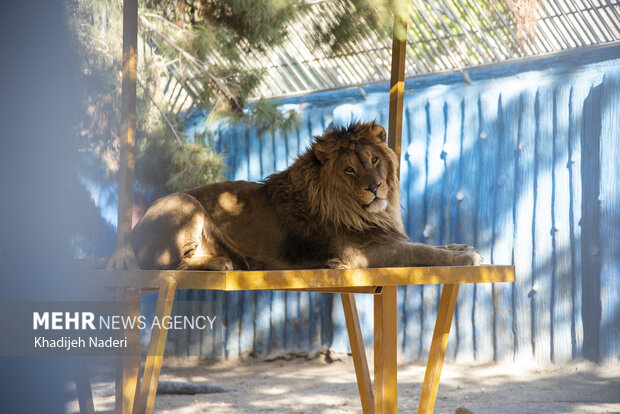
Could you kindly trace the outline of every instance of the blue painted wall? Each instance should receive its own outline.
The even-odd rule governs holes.
[[[408,80],[406,86],[401,164],[401,199],[407,231],[412,240],[433,244],[464,243],[476,246],[488,263],[516,264],[517,283],[464,285],[460,291],[447,354],[454,359],[564,361],[585,357],[604,362],[620,359],[620,45],[514,64],[470,71],[470,84],[459,73]],[[185,291],[178,294],[179,299],[220,299],[227,327],[224,337],[227,358],[249,354],[264,356],[287,352],[348,351],[347,336],[339,295],[291,292],[258,292],[222,293]],[[374,120],[387,126],[388,85],[376,85],[361,89],[343,90],[281,100],[282,108],[293,108],[302,112],[302,125],[294,133],[257,136],[256,131],[239,128],[219,129],[215,146],[226,155],[228,180],[257,180],[285,167],[330,124],[345,124],[352,120]],[[440,293],[439,286],[414,286],[399,289],[399,350],[405,360],[414,360],[427,355]],[[359,312],[368,347],[372,344],[372,296],[357,295]],[[195,338],[176,337],[174,350],[182,355]],[[200,129],[201,119],[195,118],[189,129]]]

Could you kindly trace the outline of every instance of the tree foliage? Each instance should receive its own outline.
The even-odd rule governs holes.
[[[178,60],[186,70],[197,76],[201,88],[197,96],[199,108],[210,112],[209,120],[219,119],[250,124],[264,131],[295,127],[296,114],[279,112],[277,105],[261,100],[248,107],[248,99],[260,82],[263,74],[245,69],[241,62],[245,54],[255,51],[264,51],[284,41],[286,24],[306,6],[299,0],[262,0],[258,2],[232,1],[185,1],[149,0],[140,2],[136,162],[136,178],[138,187],[160,194],[221,180],[224,168],[221,156],[213,152],[208,143],[191,143],[182,132],[182,116],[169,112],[162,86],[169,75],[169,62]],[[74,0],[67,3],[67,13],[80,57],[81,71],[80,87],[84,111],[80,125],[81,151],[92,154],[104,164],[108,173],[112,175],[118,171],[120,119],[122,36],[122,0]]]
[[[408,5],[405,0],[348,0],[342,2],[337,14],[331,19],[322,24],[315,24],[315,31],[314,38],[316,47],[327,47],[334,55],[345,53],[347,45],[351,42],[361,37],[368,36],[373,33],[377,33],[382,36],[391,31],[393,27],[394,14],[403,20],[407,20]],[[396,33],[399,39],[404,39],[405,31]]]
[[[183,114],[172,113],[165,95],[165,83],[172,73],[182,83],[191,79],[193,98],[199,109],[209,113],[208,121],[242,122],[258,129],[260,133],[293,128],[299,123],[295,112],[281,112],[276,104],[256,97],[256,91],[264,76],[263,71],[250,69],[244,62],[257,54],[264,53],[285,42],[288,24],[309,10],[305,0],[139,0],[137,137],[136,172],[137,185],[160,194],[221,179],[223,168],[221,157],[213,152],[208,144],[189,142],[183,133]],[[67,0],[67,13],[81,61],[81,88],[84,111],[80,126],[82,150],[100,159],[111,175],[118,171],[120,119],[120,75],[122,48],[122,0]],[[334,21],[325,27],[318,27],[309,35],[322,42],[327,42],[333,53],[338,53],[347,42],[352,41],[355,31],[384,30],[390,18],[390,8],[400,0],[352,0],[342,4],[342,25]]]

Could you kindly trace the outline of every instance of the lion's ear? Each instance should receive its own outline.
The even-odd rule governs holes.
[[[317,141],[313,146],[313,151],[315,156],[322,165],[323,165],[327,162],[328,156],[328,152],[325,147],[325,143],[321,142],[322,141]]]
[[[386,132],[384,128],[380,125],[375,124],[374,127],[374,131],[376,135],[377,139],[379,139],[381,143],[386,143]]]

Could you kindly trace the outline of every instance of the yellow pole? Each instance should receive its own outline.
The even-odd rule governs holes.
[[[383,286],[381,294],[374,295],[374,376],[375,380],[374,389],[375,414],[397,414],[397,297],[397,286]]]
[[[394,24],[392,55],[392,62],[390,86],[389,116],[388,135],[388,145],[397,155],[400,159],[401,149],[402,124],[403,112],[404,88],[405,61],[406,55],[406,36],[401,40],[396,36],[400,33],[406,33],[406,22],[396,16]],[[400,167],[397,171],[399,174]]]
[[[135,150],[136,104],[137,56],[137,14],[138,7],[137,0],[125,0],[123,7],[123,41],[122,74],[121,128],[120,147],[119,184],[118,196],[117,249],[122,248],[126,243],[127,238],[131,230],[132,222],[133,189]]]
[[[374,298],[374,314],[375,379],[374,390],[375,414],[396,414],[398,409],[397,398],[397,286],[383,286],[382,293]],[[388,145],[400,159],[404,92],[404,80],[406,49],[406,22],[397,15],[394,21],[390,94],[388,136]]]
[[[364,414],[372,414],[374,407],[374,399],[370,374],[368,366],[360,323],[355,300],[355,295],[352,293],[342,293],[341,295],[345,316],[353,359],[362,408]]]
[[[418,409],[418,414],[431,414],[433,413],[444,359],[451,325],[458,294],[459,286],[458,282],[453,284],[444,284],[440,301],[431,347],[429,353]]]

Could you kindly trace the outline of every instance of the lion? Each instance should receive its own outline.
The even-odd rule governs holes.
[[[481,259],[473,248],[465,245],[435,246],[411,242],[404,231],[399,201],[398,156],[386,146],[386,130],[374,122],[355,122],[346,127],[334,127],[314,139],[311,145],[289,168],[271,175],[262,182],[230,181],[211,184],[168,195],[155,202],[131,231],[129,240],[141,269],[241,270],[335,268],[347,268],[478,265]]]

